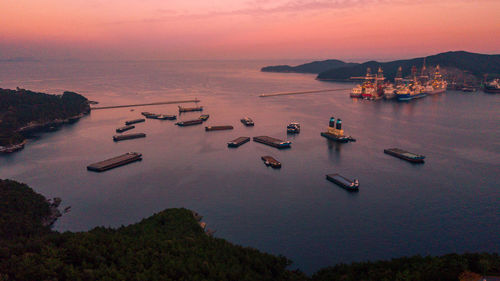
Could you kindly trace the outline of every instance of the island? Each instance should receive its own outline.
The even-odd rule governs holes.
[[[81,95],[73,92],[66,91],[61,95],[54,95],[36,92],[18,88],[14,90],[0,88],[0,153],[8,153],[23,149],[27,137],[34,132],[42,130],[54,130],[63,124],[76,122],[80,118],[90,113],[89,101]]]
[[[310,277],[298,270],[290,270],[291,261],[285,257],[264,253],[252,248],[235,245],[223,239],[214,237],[205,231],[197,213],[183,208],[167,209],[133,224],[116,228],[100,227],[84,232],[56,232],[45,222],[50,221],[54,202],[35,192],[25,184],[10,180],[0,180],[0,256],[0,280],[291,280],[460,280],[475,280],[486,275],[498,275],[500,271],[500,255],[487,253],[453,254],[436,257],[425,257],[417,256],[384,261],[341,264],[319,270]]]

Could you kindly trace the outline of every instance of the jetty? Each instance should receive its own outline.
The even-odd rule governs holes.
[[[225,125],[221,126],[209,126],[205,127],[205,131],[213,131],[228,130],[232,130],[233,128],[233,126],[229,125]]]
[[[254,142],[258,142],[271,146],[281,149],[282,148],[290,148],[291,142],[289,141],[285,141],[275,138],[267,136],[256,136],[258,137],[253,137]]]
[[[91,110],[110,109],[115,108],[137,107],[142,106],[149,106],[160,105],[169,104],[188,103],[194,102],[196,103],[201,101],[197,99],[192,99],[194,100],[184,100],[172,101],[168,101],[149,103],[136,104],[122,105],[109,106],[97,107],[91,107]]]
[[[142,154],[135,152],[130,152],[119,156],[115,157],[99,162],[92,164],[86,167],[90,171],[92,171],[101,172],[133,162],[142,160]]]
[[[350,88],[339,88],[335,89],[331,89],[311,90],[307,91],[289,92],[272,93],[266,94],[262,94],[258,96],[260,97],[268,97],[277,96],[294,95],[309,94],[316,93],[320,93],[337,91],[341,91],[350,90]]]
[[[228,147],[238,147],[250,141],[250,137],[239,137],[229,142],[228,143]]]

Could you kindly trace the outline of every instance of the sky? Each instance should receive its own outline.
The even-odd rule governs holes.
[[[361,61],[371,59],[387,60],[430,55],[446,51],[459,50],[491,54],[500,54],[500,0],[494,0],[271,0],[52,0],[0,0],[0,59],[19,57],[31,57],[41,59],[151,60],[271,59],[324,59],[333,58],[351,61]]]

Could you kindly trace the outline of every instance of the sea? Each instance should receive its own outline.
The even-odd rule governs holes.
[[[397,258],[412,255],[435,255],[470,252],[500,252],[500,95],[452,91],[407,102],[350,99],[349,93],[354,84],[317,81],[313,74],[273,73],[259,72],[262,66],[300,62],[290,61],[69,61],[0,62],[0,88],[22,88],[54,94],[75,91],[105,106],[197,99],[209,118],[203,125],[181,127],[174,125],[175,121],[148,120],[131,131],[146,133],[146,138],[117,142],[111,140],[116,128],[123,126],[126,120],[141,118],[141,111],[178,115],[178,104],[95,110],[72,125],[66,125],[55,132],[39,133],[21,152],[0,156],[0,178],[16,180],[27,184],[48,198],[62,197],[62,207],[71,206],[71,211],[63,215],[53,227],[58,231],[86,231],[98,226],[115,227],[131,224],[168,208],[188,208],[200,213],[215,237],[273,254],[286,256],[294,262],[290,267],[310,274],[321,268],[339,263]],[[141,152],[144,160],[101,173],[87,171],[87,165],[127,152]],[[281,150],[251,141],[234,150],[227,147],[227,142],[241,136],[252,137],[266,135],[291,141],[291,149]],[[320,136],[331,116],[342,119],[344,131],[358,141],[342,144],[330,141]],[[426,156],[426,163],[416,165],[383,153],[384,148],[400,148]],[[337,173],[360,182],[359,192],[349,192],[326,180],[325,174]],[[259,94],[306,91],[320,89],[344,89],[338,91],[261,98]],[[260,157],[265,155],[273,156],[283,164],[281,169],[266,167]],[[286,125],[298,121],[301,125],[301,134],[287,135]],[[206,132],[204,126],[233,125],[234,130]],[[178,120],[197,119],[201,112],[190,112],[178,116]],[[255,127],[245,127],[239,120],[248,116],[254,120]]]

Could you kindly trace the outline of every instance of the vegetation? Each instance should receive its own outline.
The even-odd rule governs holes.
[[[53,95],[21,89],[12,90],[0,88],[0,146],[5,146],[19,143],[24,140],[24,136],[20,134],[19,129],[28,125],[44,125],[57,120],[64,120],[81,114],[88,113],[90,109],[86,98],[74,92],[64,92],[63,95]]]
[[[500,270],[500,257],[496,254],[453,254],[440,257],[416,257],[394,259],[390,261],[355,263],[349,265],[341,264],[320,270],[310,278],[298,271],[290,271],[286,269],[292,262],[282,256],[275,256],[263,253],[251,248],[234,245],[224,240],[208,236],[198,224],[191,211],[184,209],[169,209],[156,214],[135,224],[114,229],[110,228],[98,227],[86,232],[73,233],[69,232],[61,233],[53,231],[42,223],[50,213],[50,203],[26,185],[8,180],[0,180],[0,194],[2,201],[0,208],[0,280],[203,280],[396,280],[472,280],[480,274],[498,274]]]
[[[261,71],[266,72],[285,72],[308,73],[312,73],[316,74],[332,69],[343,67],[349,67],[354,66],[359,64],[355,63],[346,63],[342,61],[333,59],[331,60],[317,61],[296,66],[282,65],[262,67]]]

